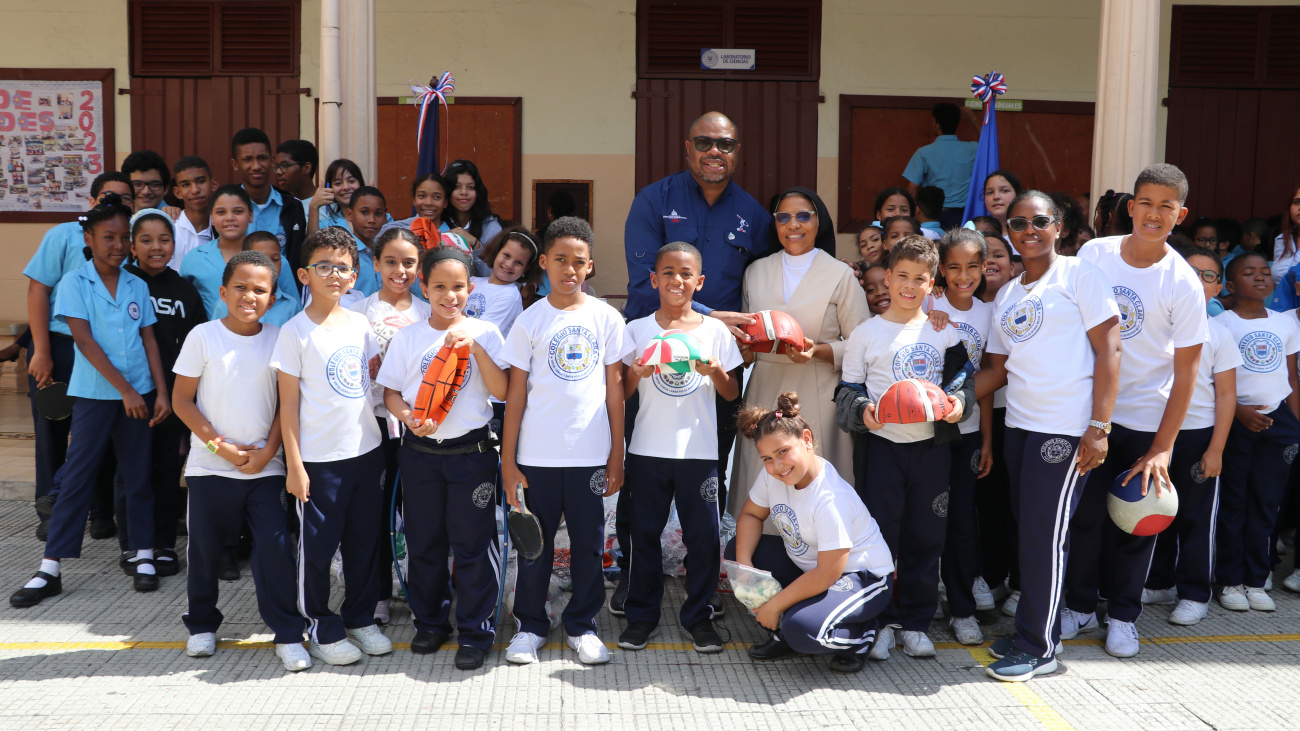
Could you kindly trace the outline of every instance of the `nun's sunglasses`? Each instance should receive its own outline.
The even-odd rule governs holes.
[[[699,152],[708,152],[716,145],[718,151],[724,154],[729,154],[735,151],[739,144],[738,140],[730,138],[715,138],[701,135],[690,138],[695,149]]]
[[[799,223],[809,223],[815,214],[814,211],[805,210],[794,213],[782,212],[774,214],[774,218],[777,223],[783,225],[789,224],[792,218]]]

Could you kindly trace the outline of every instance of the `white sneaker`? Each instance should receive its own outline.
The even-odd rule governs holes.
[[[1174,604],[1177,602],[1177,589],[1172,587],[1167,589],[1143,589],[1141,600],[1141,604],[1151,604],[1155,605]]]
[[[924,632],[916,631],[901,631],[901,637],[903,646],[903,650],[906,655],[913,657],[934,657],[936,653],[933,643]]]
[[[308,669],[312,664],[310,655],[301,643],[290,643],[288,644],[276,644],[276,654],[282,661],[284,667],[287,671],[296,672]]]
[[[976,578],[973,583],[972,590],[973,597],[976,605],[976,610],[982,611],[994,609],[995,605],[995,600],[992,592],[982,576]]]
[[[1001,610],[1004,615],[1015,618],[1022,591],[1015,590],[1010,592],[1003,604]]]
[[[376,605],[373,615],[376,623],[386,625],[391,621],[391,613],[389,600],[380,600]]]
[[[895,639],[893,627],[883,627],[878,632],[876,641],[868,654],[868,658],[875,661],[883,661],[888,659],[890,655],[890,650],[894,648],[895,644]]]
[[[1181,600],[1170,616],[1168,621],[1172,624],[1183,626],[1190,626],[1198,623],[1208,614],[1208,603],[1198,602],[1187,600]]]
[[[1250,603],[1246,596],[1246,591],[1244,586],[1240,585],[1222,587],[1219,597],[1219,603],[1224,608],[1233,611],[1248,611],[1250,608]]]
[[[610,661],[611,657],[608,649],[595,633],[588,633],[577,637],[569,636],[567,640],[570,647],[577,652],[578,658],[581,663],[589,665],[602,664]]]
[[[949,621],[958,642],[963,645],[975,646],[983,643],[983,636],[977,620],[973,617],[958,618],[954,617]]]
[[[533,664],[539,662],[537,653],[545,644],[545,638],[528,632],[520,631],[513,637],[507,649],[505,658],[508,662],[518,664]]]
[[[359,661],[363,656],[363,652],[346,639],[324,645],[308,640],[308,650],[311,656],[331,665],[347,665]]]
[[[1284,579],[1282,583],[1284,588],[1290,591],[1300,593],[1300,569],[1296,569],[1293,573]]]
[[[991,587],[991,593],[996,603],[999,602],[1006,598],[1010,593],[1010,590],[1005,581],[995,586]],[[979,578],[983,581],[983,576]]]
[[[1080,633],[1097,631],[1099,627],[1095,612],[1086,614],[1076,612],[1064,607],[1061,612],[1061,628],[1060,639],[1064,640],[1073,639]]]
[[[1246,587],[1245,593],[1248,603],[1250,609],[1258,611],[1276,611],[1276,605],[1274,601],[1267,593],[1265,589],[1260,588]]]
[[[190,636],[187,641],[186,650],[187,657],[207,657],[211,656],[215,653],[216,645],[216,637],[214,633],[199,633]]]
[[[1271,591],[1273,588],[1273,578],[1271,572],[1266,578],[1263,588],[1266,591]]]
[[[1139,636],[1135,624],[1109,618],[1106,640],[1106,652],[1114,657],[1121,658],[1134,657],[1139,651]]]
[[[347,634],[364,654],[375,656],[387,654],[393,651],[392,643],[375,624],[353,630],[347,630]]]

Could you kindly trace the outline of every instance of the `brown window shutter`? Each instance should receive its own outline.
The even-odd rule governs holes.
[[[1267,18],[1265,19],[1267,43],[1265,53],[1265,82],[1271,86],[1285,86],[1291,88],[1300,88],[1300,8],[1274,8],[1267,11]]]
[[[699,72],[701,48],[725,47],[726,7],[722,2],[679,2],[656,0],[648,0],[641,5],[645,34],[642,47],[646,50],[645,71],[652,74],[685,73]]]
[[[1171,72],[1171,84],[1198,86],[1253,86],[1259,83],[1257,60],[1260,42],[1261,10],[1254,8],[1236,7],[1232,8],[1175,6],[1172,27],[1173,42]]]
[[[210,74],[213,70],[212,54],[213,44],[213,5],[205,3],[133,2],[131,17],[132,76],[198,76]]]
[[[281,2],[260,2],[255,4],[233,3],[221,3],[219,7],[220,23],[220,43],[217,70],[223,73],[278,75],[290,75],[298,73],[298,58],[296,54],[299,15],[297,3]]]
[[[733,11],[733,37],[729,47],[756,49],[756,63],[755,74],[805,76],[817,76],[819,71],[819,59],[816,54],[819,47],[820,23],[820,4],[783,2],[776,4],[750,2],[735,4]]]

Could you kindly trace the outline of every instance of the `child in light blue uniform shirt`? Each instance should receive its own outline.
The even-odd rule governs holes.
[[[213,200],[212,221],[217,238],[196,248],[186,255],[182,262],[180,272],[183,277],[191,282],[199,292],[205,310],[211,319],[219,319],[225,315],[225,307],[219,292],[227,261],[242,250],[245,237],[253,218],[253,205],[249,196],[240,186],[226,185],[217,190]]]

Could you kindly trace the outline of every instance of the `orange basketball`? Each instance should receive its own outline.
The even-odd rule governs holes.
[[[880,423],[913,424],[940,421],[952,411],[946,395],[940,387],[929,381],[918,379],[906,379],[894,383],[885,392],[876,405],[875,417]]]
[[[429,249],[439,245],[441,235],[439,229],[439,222],[417,216],[411,221],[410,230],[418,238],[423,249]]]
[[[464,346],[454,349],[444,344],[426,370],[416,397],[413,418],[420,422],[427,418],[432,420],[436,424],[440,424],[449,412],[464,381],[469,365],[469,348]]]

